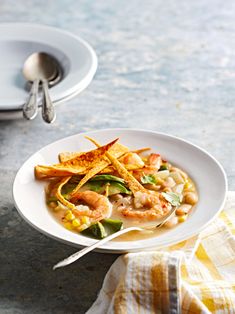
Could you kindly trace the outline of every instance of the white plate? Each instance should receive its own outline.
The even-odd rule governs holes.
[[[0,111],[16,110],[21,109],[23,104],[28,97],[28,93],[25,88],[25,80],[22,74],[22,67],[24,62],[31,53],[43,51],[52,55],[57,59],[63,68],[64,76],[60,83],[50,89],[50,94],[53,102],[56,103],[74,93],[83,91],[90,83],[97,69],[97,58],[95,53],[89,44],[80,38],[68,32],[52,27],[42,25],[18,23],[8,23],[6,24],[0,24],[0,49],[1,53],[0,64],[0,83],[1,87],[0,94]]]
[[[132,149],[135,149],[148,146],[168,160],[184,169],[192,178],[196,183],[199,194],[199,201],[189,219],[175,228],[154,238],[143,240],[124,242],[110,242],[101,247],[100,251],[117,253],[144,250],[171,245],[184,240],[200,232],[219,212],[222,208],[224,203],[227,189],[227,182],[225,173],[222,167],[213,157],[203,150],[192,144],[176,137],[154,132],[141,130],[121,129],[109,129],[79,134],[59,140],[43,148],[28,159],[19,170],[16,176],[13,187],[13,195],[16,207],[23,218],[32,226],[41,232],[53,238],[74,246],[84,246],[91,245],[95,240],[74,233],[66,229],[56,221],[49,212],[45,204],[44,190],[45,182],[39,182],[34,179],[34,166],[38,164],[49,164],[56,163],[58,153],[62,151],[84,151],[94,148],[91,143],[84,138],[85,134],[93,137],[103,144],[108,142],[119,136],[120,142]]]

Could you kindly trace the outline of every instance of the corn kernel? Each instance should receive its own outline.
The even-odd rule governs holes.
[[[70,210],[66,210],[65,215],[66,215],[70,213],[72,213],[72,211]]]
[[[81,226],[76,229],[80,232],[88,228],[88,225],[84,224],[81,225]]]
[[[66,214],[65,218],[68,220],[72,220],[76,218],[75,217],[74,215],[71,211],[67,214]]]
[[[184,186],[185,191],[186,190],[187,190],[191,188],[192,186],[192,185],[187,179]]]
[[[80,221],[78,219],[74,219],[73,221],[72,219],[72,223],[73,227],[79,227],[80,225]]]
[[[69,222],[65,222],[64,225],[66,229],[71,230],[73,229],[72,224]]]
[[[164,182],[164,180],[158,177],[157,178],[157,183],[158,185],[162,185]]]
[[[179,216],[178,218],[178,222],[181,223],[186,221],[187,217],[187,215],[182,215],[184,216]]]
[[[82,216],[81,219],[81,223],[84,224],[89,225],[90,221],[88,217],[86,216]]]

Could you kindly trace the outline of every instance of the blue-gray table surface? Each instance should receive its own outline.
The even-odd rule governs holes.
[[[0,122],[0,176],[1,180],[0,203],[0,313],[84,313],[95,299],[100,288],[105,274],[117,255],[92,253],[67,268],[53,272],[51,268],[54,263],[73,252],[74,248],[61,244],[35,231],[20,218],[14,207],[11,193],[12,183],[17,170],[30,155],[45,145],[63,137],[84,131],[113,127],[143,128],[164,132],[182,137],[206,149],[220,161],[227,172],[230,190],[235,189],[235,135],[235,2],[219,0],[179,1],[168,0],[134,1],[51,0],[24,1],[0,0],[0,22],[33,22],[51,25],[71,31],[89,41],[96,51],[99,59],[98,71],[91,85],[78,97],[57,107],[57,121],[52,125],[43,124],[40,117],[31,122],[21,120]]]

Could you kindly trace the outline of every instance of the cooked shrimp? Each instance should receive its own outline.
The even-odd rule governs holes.
[[[149,220],[153,220],[158,219],[166,215],[171,209],[171,204],[166,201],[161,195],[156,192],[153,192],[153,193],[149,191],[148,193],[137,192],[135,195],[134,202],[135,210],[131,207],[125,208],[121,210],[121,212],[125,217],[129,218],[133,218]]]
[[[151,166],[156,166],[154,167],[158,170],[160,167],[162,163],[162,159],[160,154],[153,153],[149,155],[148,160],[148,164]]]
[[[163,208],[159,209],[162,211],[160,212],[158,207],[156,205],[155,207],[143,211],[139,210],[134,210],[131,208],[127,208],[122,210],[122,215],[126,217],[127,218],[133,218],[138,219],[151,221],[152,220],[156,220],[161,218],[169,212],[168,210],[164,212],[163,213]]]
[[[111,203],[109,202],[108,198],[93,191],[86,191],[82,192],[78,192],[70,201],[71,202],[75,204],[75,205],[80,201],[84,202],[90,208],[87,210],[74,210],[74,215],[77,216],[87,216],[93,218],[97,221],[98,221],[102,219],[110,217],[112,209]]]
[[[140,182],[141,182],[141,178],[145,175],[152,175],[157,174],[158,171],[162,163],[162,159],[160,155],[158,154],[153,153],[151,154],[150,154],[147,161],[147,165],[146,165],[140,169],[137,169],[133,171],[133,176]]]
[[[125,165],[133,165],[137,167],[141,168],[145,165],[141,158],[137,153],[129,152],[119,159],[119,161],[123,163]]]

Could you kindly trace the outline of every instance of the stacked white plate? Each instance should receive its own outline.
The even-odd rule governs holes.
[[[63,72],[63,76],[60,82],[49,90],[54,105],[63,102],[77,95],[87,87],[93,78],[97,68],[97,58],[95,53],[91,46],[82,39],[68,32],[55,28],[42,25],[18,23],[8,23],[6,24],[0,24],[0,49],[1,53],[0,64],[0,120],[7,119],[14,119],[22,116],[22,107],[29,95],[22,72],[23,65],[28,56],[35,52],[45,52],[50,54],[56,58],[60,64]]]

